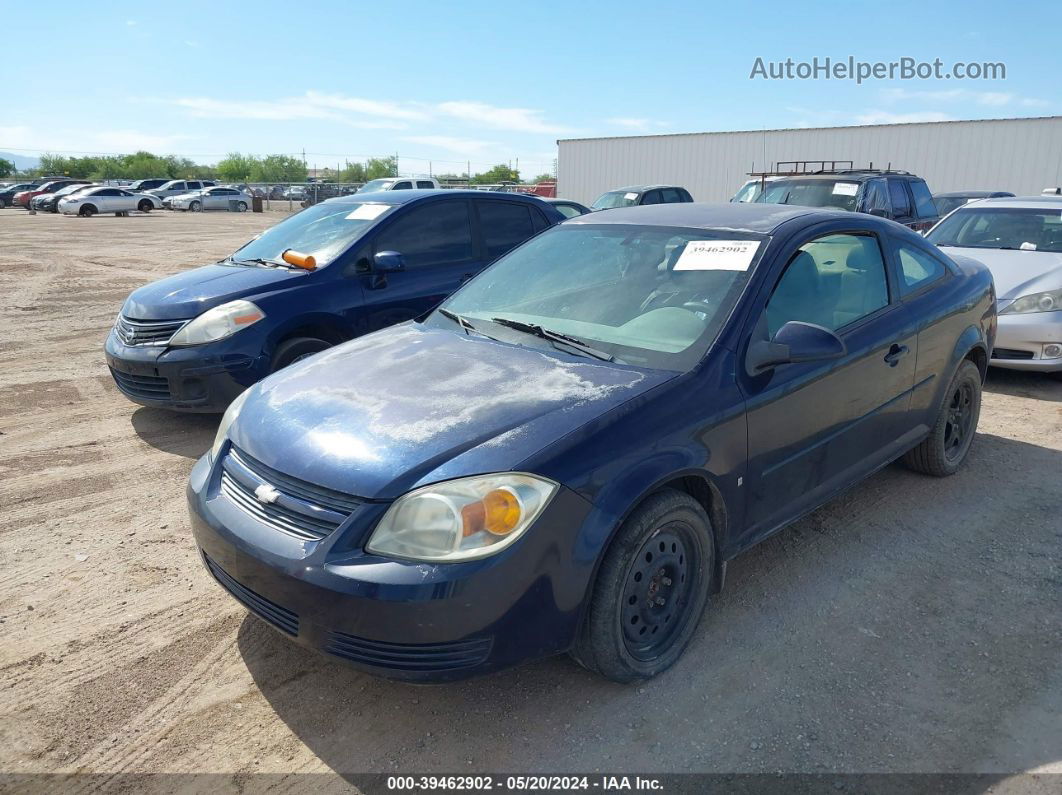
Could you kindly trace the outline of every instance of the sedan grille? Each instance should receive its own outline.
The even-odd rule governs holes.
[[[171,400],[168,380],[163,377],[127,374],[111,368],[111,374],[120,390],[128,395],[133,397],[165,401]]]
[[[287,634],[297,637],[299,629],[299,619],[297,614],[269,600],[238,582],[208,556],[203,552],[203,558],[208,569],[215,578],[232,596],[249,610]]]
[[[316,541],[325,537],[341,525],[360,503],[357,498],[317,486],[279,472],[263,464],[247,454],[233,447],[224,461],[220,484],[221,493],[234,505],[257,520],[279,531],[303,540]]]
[[[127,346],[165,346],[176,332],[189,321],[186,320],[146,321],[130,319],[120,314],[115,326],[116,336]]]
[[[994,348],[992,352],[992,358],[999,360],[1026,360],[1034,358],[1034,352],[1016,349]]]
[[[473,667],[483,662],[489,656],[493,640],[489,637],[474,638],[461,641],[435,644],[407,644],[373,641],[340,632],[332,632],[325,650],[334,655],[353,662],[380,668],[407,671],[440,672]]]

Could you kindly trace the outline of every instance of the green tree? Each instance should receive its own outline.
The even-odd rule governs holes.
[[[534,177],[531,181],[531,183],[538,183],[546,181],[551,181],[555,179],[553,175],[549,173],[544,173]]]
[[[337,176],[337,182],[365,183],[366,179],[366,171],[364,163],[351,163],[348,161]]]
[[[249,179],[254,182],[285,183],[306,181],[307,175],[307,170],[302,160],[288,155],[277,154],[268,156],[256,161]]]
[[[398,168],[397,157],[393,156],[384,158],[370,158],[365,165],[365,181],[386,177],[397,176]]]
[[[244,182],[250,180],[253,171],[260,165],[257,158],[237,152],[233,152],[217,163],[216,170],[219,177],[227,182]]]
[[[0,177],[6,177],[14,173],[16,169],[14,163],[0,157]]]
[[[497,184],[505,182],[519,182],[520,180],[518,171],[511,168],[505,164],[499,164],[484,172],[474,175],[470,181],[474,184]]]

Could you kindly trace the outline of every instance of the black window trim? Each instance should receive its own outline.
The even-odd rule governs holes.
[[[905,303],[918,298],[930,290],[942,285],[955,276],[955,265],[940,253],[919,245],[910,241],[905,241],[894,235],[889,235],[890,241],[889,268],[893,273],[893,277],[896,283],[900,303]],[[923,283],[914,289],[904,292],[902,264],[899,257],[899,250],[902,245],[917,250],[939,262],[943,268],[943,273],[935,279]]]

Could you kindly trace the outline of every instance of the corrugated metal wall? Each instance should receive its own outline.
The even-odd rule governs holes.
[[[856,166],[894,167],[924,176],[933,192],[964,190],[1007,190],[1020,195],[1038,194],[1045,187],[1062,185],[1062,116],[1036,118],[691,134],[559,140],[558,196],[589,203],[604,191],[626,185],[665,183],[686,186],[697,201],[726,201],[737,191],[754,165],[758,170],[786,160],[852,160]]]

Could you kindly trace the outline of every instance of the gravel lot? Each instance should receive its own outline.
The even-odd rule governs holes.
[[[892,466],[731,564],[724,593],[716,598],[689,651],[672,671],[639,687],[611,685],[560,657],[456,686],[416,687],[375,680],[287,642],[239,607],[200,569],[183,504],[187,472],[212,441],[217,419],[136,407],[117,393],[104,366],[102,342],[125,296],[133,287],[178,270],[215,260],[278,219],[277,214],[170,214],[83,219],[0,210],[0,541],[0,772],[216,772],[231,775],[235,788],[251,772],[639,771],[646,772],[890,771],[1011,773],[1036,769],[1062,772],[1062,380],[997,370],[989,375],[979,431],[967,468],[953,478],[935,481]]]

